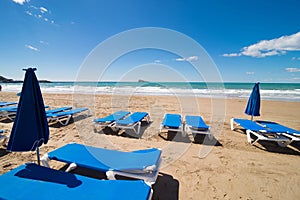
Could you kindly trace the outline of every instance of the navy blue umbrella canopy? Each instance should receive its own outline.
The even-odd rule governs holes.
[[[22,152],[23,151],[32,151],[37,150],[38,153],[38,147],[42,145],[47,143],[49,138],[49,129],[45,111],[44,103],[40,89],[39,83],[35,74],[35,68],[29,68],[24,70],[26,71],[20,98],[16,115],[7,148],[8,151]]]
[[[251,116],[251,119],[253,119],[253,116],[260,116],[260,98],[259,83],[255,83],[254,87],[253,88],[252,92],[248,100],[248,102],[246,108],[245,113]]]

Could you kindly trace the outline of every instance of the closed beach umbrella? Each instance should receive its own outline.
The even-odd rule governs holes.
[[[254,87],[253,88],[252,92],[248,100],[247,106],[245,112],[246,114],[251,115],[251,120],[253,120],[253,116],[260,116],[260,98],[259,83],[255,83]]]
[[[33,68],[24,69],[26,70],[25,77],[22,88],[21,95],[19,100],[18,107],[16,115],[8,143],[7,150],[12,152],[37,151],[38,162],[40,165],[39,152],[39,148],[43,143],[46,144],[49,138],[49,129],[46,116],[44,104],[38,81],[36,76],[34,72],[37,69]]]

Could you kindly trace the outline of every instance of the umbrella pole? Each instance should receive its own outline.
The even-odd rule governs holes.
[[[37,156],[38,165],[40,165],[40,157],[39,148],[38,146],[36,150]]]

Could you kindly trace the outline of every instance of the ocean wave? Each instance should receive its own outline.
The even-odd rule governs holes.
[[[85,84],[79,85],[68,83],[64,84],[62,83],[58,84],[52,83],[54,84],[41,84],[41,89],[43,93],[68,93],[66,94],[75,93],[90,94],[131,95],[167,95],[188,96],[205,97],[212,98],[210,97],[231,98],[248,98],[253,88],[248,89],[234,88],[224,88],[220,87],[208,88],[203,88],[187,87],[187,84],[183,87],[178,87],[177,88],[175,84],[170,87],[166,85],[158,84],[154,85],[154,84],[145,87],[145,85],[123,84],[105,85]],[[294,101],[300,101],[300,89],[281,90],[279,89],[260,89],[261,99],[275,100]],[[2,90],[9,92],[17,92],[15,93],[21,92],[22,84],[2,84]]]

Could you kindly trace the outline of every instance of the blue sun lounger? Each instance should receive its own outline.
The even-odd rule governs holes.
[[[18,103],[14,102],[0,102],[0,107],[4,107],[14,105]]]
[[[289,138],[293,141],[300,141],[300,131],[298,131],[294,129],[288,127],[277,123],[276,122],[266,121],[256,121],[256,122],[269,129],[273,132],[284,135],[284,136]]]
[[[130,115],[124,118],[125,119],[116,120],[114,126],[113,126],[114,128],[125,129],[129,129],[134,130],[135,133],[139,135],[140,133],[140,129],[142,121],[147,121],[145,122],[150,123],[150,115],[146,112],[135,112]],[[135,128],[136,126],[137,128],[137,129]]]
[[[160,132],[164,131],[162,130],[173,131],[177,131],[183,133],[183,125],[181,119],[181,115],[177,114],[165,114],[165,115],[160,127]]]
[[[0,176],[0,181],[1,185],[0,190],[0,199],[11,200],[34,199],[52,200],[57,199],[70,199],[77,200],[75,199],[104,200],[126,199],[130,200],[133,199],[150,200],[152,195],[151,187],[140,180],[101,180],[74,174],[64,172],[37,165],[33,163],[29,163],[20,166]]]
[[[124,118],[125,117],[131,113],[127,111],[118,111],[114,113],[103,118],[98,118],[93,120],[95,128],[97,128],[112,127],[114,125],[116,120],[120,120]]]
[[[12,117],[16,115],[18,108],[18,106],[9,106],[7,107],[1,107],[0,110],[0,118],[8,119],[12,121],[13,119]],[[45,108],[47,108],[50,106],[45,106]]]
[[[161,150],[155,148],[129,152],[124,152],[120,151],[94,147],[75,143],[71,143],[57,149],[44,155],[41,160],[42,160],[43,165],[49,167],[48,160],[54,160],[70,164],[66,171],[70,171],[78,166],[103,172],[106,172],[108,179],[115,179],[115,175],[119,175],[138,179],[142,179],[150,185],[156,182],[158,174],[161,161]]]
[[[12,116],[15,116],[17,111],[17,108],[19,107],[15,106],[10,106],[6,107],[1,107],[0,110],[0,118],[6,119],[13,120]]]
[[[206,124],[202,118],[201,116],[193,116],[187,115],[185,118],[185,131],[186,133],[190,132],[196,134],[207,134],[210,140],[214,138],[213,137],[210,131],[210,127],[206,125]]]
[[[278,146],[285,147],[292,142],[289,138],[283,136],[275,131],[272,130],[259,124],[254,121],[243,119],[232,118],[230,123],[231,125],[231,130],[235,130],[239,128],[240,127],[244,128],[246,130],[247,138],[248,142],[253,145],[254,144],[258,141],[260,140],[271,141],[277,142]],[[257,137],[257,139],[252,142],[251,135],[251,134]]]
[[[63,125],[67,125],[69,122],[72,116],[73,116],[80,113],[87,111],[86,117],[87,116],[88,116],[90,112],[88,108],[75,108],[77,109],[73,109],[66,111],[54,113],[50,113],[46,114],[47,118],[49,123],[54,123],[58,122]]]
[[[56,113],[61,112],[67,111],[72,109],[72,107],[70,106],[66,106],[64,107],[60,107],[55,109],[47,110],[46,109],[46,114]]]

